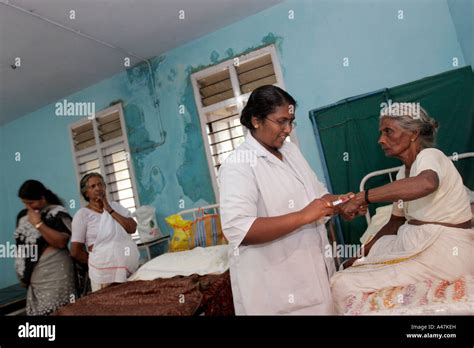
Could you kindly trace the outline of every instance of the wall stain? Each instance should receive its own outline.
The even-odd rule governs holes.
[[[147,62],[141,62],[136,65],[126,70],[127,75],[129,83],[135,87],[134,88],[147,86],[149,96],[153,96],[152,80],[150,77],[150,73]],[[161,55],[161,56],[151,59],[151,66],[152,74],[155,80],[155,87],[161,87],[161,82],[159,78],[155,73],[158,69],[160,65],[165,61],[167,55]]]
[[[127,104],[124,108],[124,116],[126,121],[129,144],[133,159],[140,200],[141,204],[148,204],[156,199],[156,196],[163,191],[165,184],[165,180],[161,170],[158,165],[148,168],[150,162],[148,158],[151,153],[156,149],[152,147],[154,142],[150,140],[150,136],[145,124],[143,110],[135,104]],[[144,150],[139,153],[134,153],[136,148],[151,146]]]
[[[260,44],[253,46],[251,46],[237,53],[236,54],[232,48],[228,48],[226,51],[227,56],[221,58],[221,59],[206,65],[201,64],[196,66],[189,67],[189,75],[218,64],[222,62],[233,58],[239,56],[247,54],[251,52],[273,44],[275,45],[277,51],[281,54],[282,51],[283,37],[276,35],[270,31],[268,34],[263,37]]]
[[[217,64],[218,61],[219,63],[219,54],[218,52],[214,50],[214,52],[213,50],[210,56],[210,60],[213,64]]]
[[[142,109],[135,104],[128,104],[124,106],[124,116],[126,120],[128,138],[131,152],[134,153],[137,148],[149,146],[153,144],[153,141],[150,140],[150,136],[145,124],[144,114]],[[141,155],[145,155],[153,151],[151,147],[140,152]]]
[[[175,69],[171,69],[167,77],[168,81],[173,82],[175,81],[177,74]]]
[[[235,56],[234,52],[232,48],[228,48],[226,51],[227,57],[231,57],[230,58]]]
[[[184,68],[185,80],[181,79],[182,73],[178,74],[176,68],[171,68],[166,75],[162,74],[166,83],[179,84],[173,87],[178,91],[184,89],[178,102],[185,106],[186,114],[181,117],[183,134],[174,156],[181,157],[177,162],[178,168],[161,168],[153,158],[156,149],[151,147],[133,155],[134,149],[143,148],[154,143],[151,139],[145,124],[144,110],[135,104],[130,104],[124,107],[124,112],[127,122],[127,129],[133,159],[135,166],[141,204],[149,204],[158,200],[158,195],[162,193],[166,185],[165,175],[162,170],[174,172],[178,183],[184,195],[194,202],[202,200],[209,203],[214,203],[215,199],[201,132],[201,127],[195,101],[190,75],[208,67],[272,44],[274,44],[280,52],[283,38],[270,32],[262,38],[260,43],[238,52],[231,48],[227,48],[222,55],[216,50],[211,52],[208,65],[188,66]],[[151,81],[147,64],[143,62],[127,71],[127,76],[134,92],[141,94],[145,91],[153,98]],[[163,55],[151,60],[152,69],[158,96],[160,88],[164,88],[159,74],[155,73],[167,57]],[[179,82],[175,79],[180,75]],[[172,196],[166,199],[173,200]]]
[[[190,78],[190,67],[186,68],[187,75],[185,90],[179,102],[186,107],[188,114],[183,119],[185,120],[184,133],[182,140],[183,156],[183,161],[176,173],[177,180],[186,196],[190,198],[194,203],[201,199],[209,203],[214,203],[215,199],[213,191],[212,183],[203,146],[199,117],[196,109],[193,90]]]

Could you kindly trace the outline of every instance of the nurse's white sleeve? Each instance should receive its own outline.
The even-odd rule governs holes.
[[[220,206],[221,222],[224,234],[228,241],[234,248],[239,246],[245,237],[251,226],[257,218],[258,189],[252,169],[248,165],[231,163],[222,165],[219,172],[220,190]]]

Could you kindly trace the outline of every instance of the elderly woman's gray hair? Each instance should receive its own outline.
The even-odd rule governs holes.
[[[83,197],[86,201],[89,201],[89,199],[86,194],[88,189],[88,184],[87,186],[88,180],[92,177],[99,177],[105,185],[105,181],[101,174],[100,174],[96,172],[92,172],[83,176],[80,181],[80,191]]]
[[[422,108],[419,103],[408,103],[397,102],[393,103],[385,104],[386,106],[382,108],[380,115],[380,120],[385,117],[389,117],[397,122],[402,129],[409,131],[419,131],[419,135],[420,143],[423,148],[429,148],[435,145],[438,126],[438,122],[429,116],[425,109]]]

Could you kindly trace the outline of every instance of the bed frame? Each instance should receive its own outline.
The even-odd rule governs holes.
[[[214,214],[219,214],[219,204],[212,204],[214,205],[209,205],[196,208],[186,209],[188,210],[183,210],[177,213],[179,215],[183,217],[192,215],[192,220],[194,221],[197,217],[198,211],[202,210],[208,214],[208,210],[212,210]]]
[[[364,177],[361,181],[359,189],[360,191],[364,191],[364,189],[365,185],[370,178],[382,175],[388,174],[389,175],[390,183],[394,181],[392,174],[398,172],[398,170],[403,166],[397,166],[399,167],[394,167],[382,170],[375,171],[370,173],[365,176]],[[452,161],[456,161],[461,159],[470,158],[474,157],[474,152],[466,152],[468,153],[456,154],[458,155],[449,156],[449,157]],[[366,216],[367,224],[370,224],[371,218],[369,210],[367,210]]]
[[[392,174],[397,172],[403,166],[398,166],[396,167],[374,171],[370,173],[363,177],[360,184],[359,190],[363,191],[366,184],[369,179],[381,175],[388,175],[391,183],[394,181]],[[211,205],[195,208],[180,211],[177,214],[181,215],[184,219],[186,215],[190,219],[192,215],[192,220],[195,220],[200,209],[206,211],[210,210],[214,213],[219,215],[219,204]],[[460,154],[454,155],[448,157],[453,161],[455,161],[467,158],[474,158],[474,152],[467,152]],[[328,236],[331,243],[336,240],[336,234],[334,225],[331,222],[328,227]],[[369,209],[368,209],[365,217],[366,217],[367,224],[370,224],[371,218]],[[336,264],[340,264],[342,260],[336,259]]]
[[[210,205],[196,208],[184,210],[177,213],[177,214],[182,216],[184,219],[186,215],[190,220],[192,215],[193,222],[196,219],[197,215],[200,210],[204,210],[207,214],[210,209],[212,213],[219,214],[219,204]],[[337,243],[336,233],[333,219],[330,219],[326,224],[328,234],[328,238],[332,246],[334,241]],[[334,259],[337,269],[342,262],[337,254]]]

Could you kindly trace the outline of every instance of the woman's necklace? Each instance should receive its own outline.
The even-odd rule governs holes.
[[[87,207],[88,208],[94,211],[99,213],[103,213],[103,209],[98,208],[100,207],[93,206],[90,204],[88,204]]]

